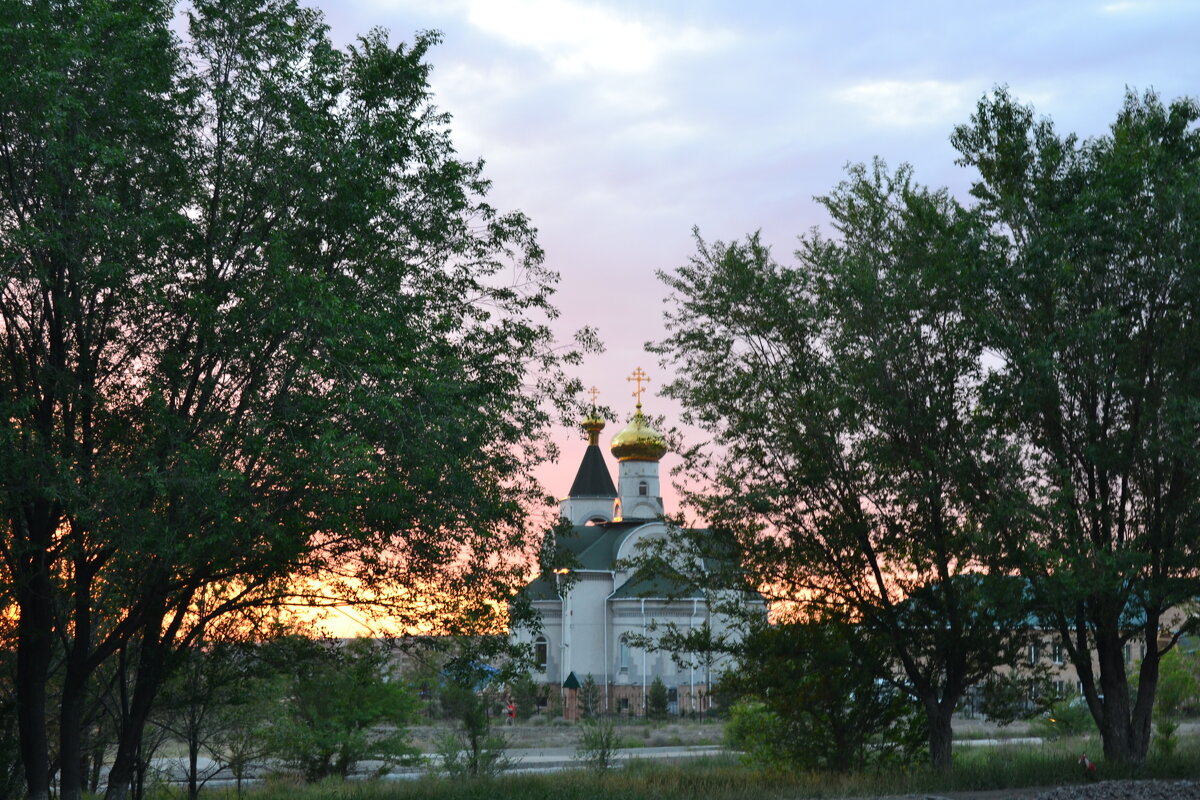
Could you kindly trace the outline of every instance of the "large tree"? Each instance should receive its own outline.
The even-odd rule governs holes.
[[[971,122],[956,129],[953,140],[963,163],[979,170],[972,192],[994,234],[983,329],[997,361],[991,396],[1023,448],[1033,534],[1005,537],[1014,565],[1033,580],[1043,621],[1058,632],[1074,664],[1109,759],[1140,761],[1147,753],[1160,659],[1184,630],[1173,608],[1200,595],[1200,375],[1196,360],[1200,328],[1200,106],[1186,99],[1165,105],[1153,94],[1129,94],[1109,134],[1085,141],[1057,134],[1051,124],[1001,90],[980,102]],[[1136,680],[1128,673],[1137,657]]]
[[[951,714],[965,691],[1001,664],[1015,661],[1023,636],[1021,596],[1003,576],[992,576],[994,527],[1001,523],[1011,454],[978,412],[983,373],[980,342],[969,317],[976,295],[972,276],[960,274],[960,265],[976,263],[984,243],[977,220],[945,194],[914,185],[908,167],[891,174],[878,163],[859,167],[824,201],[839,235],[832,240],[813,233],[801,238],[795,267],[779,266],[756,235],[732,244],[700,244],[690,263],[663,277],[673,293],[667,320],[669,337],[656,347],[678,377],[665,390],[685,407],[685,419],[711,434],[711,447],[692,450],[686,463],[701,491],[687,498],[711,527],[687,537],[696,565],[723,586],[757,590],[795,611],[844,616],[858,624],[861,635],[885,642],[897,668],[896,680],[920,705],[927,720],[932,761],[947,768],[951,757]]]
[[[483,600],[514,566],[497,554],[525,543],[525,505],[541,499],[529,472],[547,423],[546,395],[565,396],[547,326],[552,282],[527,219],[489,207],[481,164],[455,155],[446,117],[431,104],[426,56],[433,34],[396,46],[377,30],[344,50],[333,47],[319,15],[287,0],[197,0],[189,11],[186,41],[173,34],[170,2],[2,1],[0,9],[0,317],[0,572],[17,619],[17,710],[28,795],[46,799],[55,765],[63,798],[79,797],[81,729],[89,680],[100,665],[119,654],[132,676],[107,796],[126,794],[146,716],[174,656],[200,636],[208,619],[251,605],[282,601],[299,586],[344,599],[367,596],[412,623],[460,598]],[[50,685],[61,685],[55,725]]]

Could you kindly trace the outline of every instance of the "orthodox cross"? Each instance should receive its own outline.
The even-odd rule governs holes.
[[[636,382],[637,387],[634,395],[637,399],[637,405],[641,407],[641,398],[643,390],[642,385],[643,381],[648,383],[651,380],[639,365],[635,370],[632,376],[627,377],[626,380]]]
[[[592,403],[591,404],[593,409],[595,409],[597,399],[599,392],[598,388],[594,386],[588,391],[591,396]]]

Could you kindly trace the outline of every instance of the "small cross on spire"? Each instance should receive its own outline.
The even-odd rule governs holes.
[[[627,381],[635,381],[637,388],[633,394],[637,399],[637,407],[640,409],[642,401],[642,394],[643,390],[642,383],[644,382],[649,383],[650,379],[640,366],[635,369],[632,375],[626,378]]]
[[[591,406],[594,411],[596,407],[596,403],[599,392],[597,387],[594,386],[588,391],[591,396]]]

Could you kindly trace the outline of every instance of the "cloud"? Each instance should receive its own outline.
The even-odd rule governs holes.
[[[1150,4],[1133,0],[1125,0],[1121,1],[1108,3],[1102,6],[1102,12],[1109,14],[1121,14],[1147,10],[1150,8]]]
[[[974,95],[970,84],[931,80],[921,81],[902,81],[887,80],[859,83],[836,92],[837,99],[844,103],[857,107],[870,122],[881,127],[898,128],[943,124],[949,120],[962,118],[970,108]]]
[[[599,73],[625,75],[651,72],[670,56],[691,53],[704,53],[727,46],[734,38],[726,32],[702,30],[691,26],[673,27],[665,21],[618,14],[616,10],[571,0],[468,0],[465,8],[467,22],[513,46],[535,51],[558,73],[569,76]]]

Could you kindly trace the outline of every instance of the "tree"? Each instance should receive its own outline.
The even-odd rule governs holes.
[[[755,757],[767,763],[782,763],[807,769],[844,771],[863,768],[868,762],[885,758],[908,739],[913,707],[886,679],[889,675],[886,650],[870,652],[862,646],[856,627],[843,619],[826,619],[757,626],[736,648],[740,667],[726,672],[721,679],[722,695],[740,702],[741,718],[747,715],[747,702],[760,702],[762,714],[745,735]]]
[[[528,673],[524,672],[516,676],[510,684],[511,697],[516,709],[517,717],[522,720],[526,720],[532,717],[538,710],[539,687]]]
[[[489,710],[490,701],[484,692],[478,690],[475,680],[465,680],[470,673],[461,672],[453,676],[443,692],[443,703],[449,713],[459,724],[459,729],[445,733],[438,743],[442,772],[455,778],[493,776],[508,768],[510,760],[506,754],[507,740],[503,735],[492,734]]]
[[[288,682],[285,721],[274,733],[278,751],[287,762],[299,768],[307,781],[314,782],[333,775],[345,779],[360,761],[382,761],[381,773],[415,755],[416,750],[409,745],[403,726],[416,716],[418,700],[409,687],[397,679],[390,665],[390,653],[382,641],[359,638],[344,644],[292,637],[279,643],[276,657],[282,657],[276,668],[283,670]]]
[[[343,51],[332,46],[319,15],[288,0],[198,0],[188,14],[188,40],[175,37],[171,3],[3,2],[0,18],[0,126],[0,578],[16,603],[16,696],[23,768],[30,798],[50,796],[52,731],[58,729],[61,797],[78,799],[88,687],[100,665],[122,656],[132,676],[107,792],[113,800],[127,795],[149,710],[177,655],[191,647],[209,620],[250,607],[287,602],[371,601],[404,624],[435,622],[473,604],[480,625],[495,624],[481,605],[522,578],[498,552],[525,547],[527,506],[543,500],[529,469],[544,452],[548,399],[568,398],[547,324],[554,276],[543,268],[533,229],[521,214],[501,214],[487,203],[482,165],[454,153],[446,116],[431,104],[426,56],[437,35],[394,46],[377,30]],[[45,699],[53,677],[63,686],[57,710]]]
[[[237,635],[237,631],[210,629],[203,640],[198,641],[196,649],[181,654],[180,661],[161,690],[150,722],[187,747],[184,769],[189,800],[194,800],[207,782],[227,767],[233,774],[240,794],[241,782],[252,763],[271,753],[271,742],[283,720],[284,697],[287,690],[285,671],[295,665],[271,665],[280,660],[275,651],[285,649],[295,652],[298,648],[277,641],[253,642]],[[201,767],[201,757],[207,758],[208,767]]]
[[[599,687],[592,674],[588,673],[581,683],[578,696],[581,714],[584,719],[590,719],[596,717],[602,710],[602,699]]]
[[[685,454],[687,474],[704,490],[687,495],[687,503],[711,524],[708,531],[683,536],[685,552],[666,560],[682,562],[695,584],[762,593],[820,616],[832,614],[856,620],[864,636],[885,642],[898,670],[894,678],[919,703],[928,722],[931,759],[941,770],[950,766],[952,712],[967,689],[1018,656],[1026,631],[1020,588],[987,571],[996,560],[995,529],[1005,523],[1012,454],[979,411],[982,345],[972,323],[978,276],[960,267],[976,263],[984,242],[977,219],[945,194],[916,186],[907,167],[890,174],[879,164],[851,168],[848,179],[823,201],[834,220],[838,241],[813,233],[801,238],[795,269],[778,266],[757,234],[732,244],[698,242],[698,253],[675,273],[660,275],[672,291],[667,318],[668,338],[654,346],[677,377],[664,391],[682,402],[685,420],[709,433],[713,448],[695,447]]]
[[[1031,579],[1042,624],[1057,630],[1079,675],[1084,698],[1101,733],[1106,759],[1139,762],[1147,755],[1160,661],[1187,629],[1175,608],[1200,594],[1200,377],[1194,365],[1200,315],[1200,106],[1188,99],[1164,105],[1154,93],[1129,94],[1108,135],[1085,141],[1058,135],[1051,124],[1001,90],[981,101],[969,124],[957,128],[952,139],[963,164],[979,170],[971,192],[993,234],[985,261],[990,266],[981,323],[989,350],[999,359],[988,394],[1008,432],[1021,446],[1031,524],[1013,527],[1003,541],[1012,565]],[[1140,643],[1145,650],[1131,695],[1126,646]]]
[[[655,676],[647,691],[646,712],[648,719],[659,720],[666,719],[668,712],[668,690],[660,676]]]

